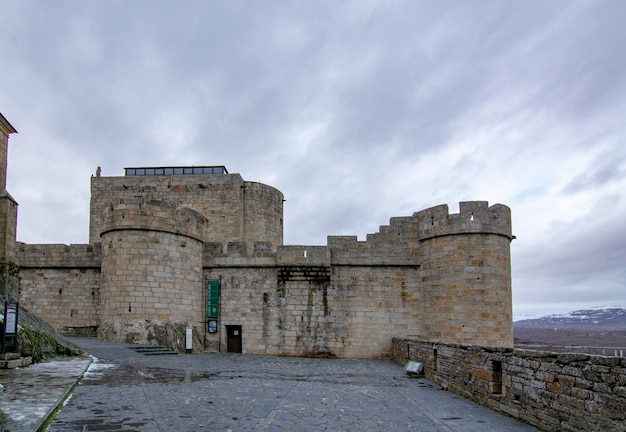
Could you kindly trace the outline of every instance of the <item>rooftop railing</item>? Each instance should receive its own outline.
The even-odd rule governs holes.
[[[164,175],[185,175],[208,174],[229,174],[225,166],[193,166],[191,167],[139,167],[125,168],[125,176],[141,176]]]

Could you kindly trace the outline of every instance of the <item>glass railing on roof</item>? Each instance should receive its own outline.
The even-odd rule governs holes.
[[[191,167],[139,167],[125,168],[125,176],[137,176],[160,175],[183,175],[206,174],[229,174],[225,166],[193,166]]]

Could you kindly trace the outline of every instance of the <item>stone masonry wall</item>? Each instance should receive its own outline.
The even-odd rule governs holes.
[[[224,325],[242,325],[243,352],[302,356],[389,357],[391,339],[394,335],[414,333],[421,321],[419,279],[419,267],[415,262],[415,256],[401,252],[397,232],[391,236],[372,236],[365,242],[358,242],[352,237],[329,237],[329,246],[280,246],[276,254],[268,254],[259,249],[255,255],[236,254],[234,244],[227,247],[232,253],[225,254],[221,245],[205,247],[205,279],[220,280],[222,288],[221,311],[218,334],[207,335],[208,344],[225,346]]]
[[[240,268],[225,268],[218,271],[208,271],[204,273],[207,280],[221,280],[221,312],[218,324],[218,333],[213,334],[205,333],[206,346],[213,350],[226,351],[226,334],[224,329],[226,325],[242,325],[243,342],[243,352],[253,354],[282,354],[280,329],[276,325],[277,319],[276,310],[269,305],[276,303],[275,291],[276,283],[276,268],[259,266],[244,270]]]
[[[250,248],[256,243],[263,242],[269,243],[274,248],[283,244],[283,195],[276,189],[261,183],[245,181],[243,191],[244,195],[243,200],[243,209],[244,213],[243,222],[243,235],[240,241],[245,241]]]
[[[98,324],[101,338],[142,343],[153,341],[154,323],[192,324],[205,349],[226,350],[225,326],[242,325],[243,352],[288,355],[316,355],[350,357],[389,357],[392,337],[414,337],[435,342],[460,342],[504,347],[512,340],[509,255],[510,229],[509,210],[504,206],[487,207],[487,203],[461,203],[460,214],[449,214],[446,205],[425,210],[408,217],[396,217],[362,242],[353,236],[330,236],[327,246],[276,246],[268,241],[205,242],[213,228],[211,220],[192,208],[179,207],[180,203],[142,199],[106,206],[99,217],[100,242],[92,245],[21,245],[18,264],[24,268],[24,299],[58,326],[67,326],[66,315],[87,317],[80,325]],[[221,281],[221,300],[217,334],[208,332],[206,310],[206,280]],[[261,211],[258,222],[251,215],[246,224],[261,231],[267,217]],[[86,301],[92,291],[92,299],[100,299],[100,304]],[[253,193],[260,196],[268,191],[262,188]],[[77,291],[82,279],[85,289]],[[266,212],[278,214],[277,207]]]
[[[211,229],[206,230],[203,241],[227,243],[232,242],[245,242],[249,251],[253,249],[255,242],[267,242],[274,247],[282,244],[282,222],[283,194],[273,187],[258,183],[244,181],[239,174],[207,174],[203,175],[91,177],[90,231],[89,242],[93,244],[100,242],[100,235],[106,212],[110,206],[129,205],[138,205],[142,203],[157,202],[165,203],[175,208],[190,208],[203,215]]]
[[[384,357],[390,355],[392,338],[413,336],[439,342],[452,338],[493,346],[512,344],[512,329],[510,323],[510,276],[509,263],[510,221],[508,208],[481,203],[461,203],[462,213],[449,215],[446,206],[426,210],[409,217],[394,218],[377,233],[368,235],[366,241],[359,241],[354,236],[329,237],[327,246],[279,246],[275,252],[266,242],[256,242],[251,250],[245,242],[205,243],[203,250],[204,280],[219,280],[221,284],[221,302],[217,333],[208,333],[204,327],[206,347],[223,350],[226,346],[225,326],[242,326],[243,353],[264,353],[284,355],[317,355],[351,357]],[[425,220],[430,224],[420,230],[420,226]]]
[[[17,220],[17,203],[6,190],[6,186],[8,162],[8,147],[9,135],[17,132],[4,116],[0,112],[0,258],[12,261],[14,260]]]
[[[9,130],[3,126],[2,118],[0,118],[0,188],[0,192],[6,190],[7,166],[7,158],[8,148]]]
[[[349,357],[385,358],[390,356],[391,340],[394,335],[410,335],[420,330],[423,321],[422,302],[422,294],[413,282],[419,278],[419,272],[415,269],[404,267],[383,267],[379,268],[342,266],[333,268],[331,312],[341,317],[335,328],[341,334],[344,347],[342,355]],[[335,304],[344,306],[338,309]]]
[[[424,321],[422,308],[423,298],[420,268],[420,250],[413,224],[414,219],[410,217],[399,217],[390,219],[390,225],[381,226],[378,233],[368,235],[366,241],[357,241],[356,237],[329,237],[328,242],[331,258],[332,276],[331,283],[332,291],[331,312],[342,318],[336,328],[341,332],[346,356],[355,357],[388,357],[390,353],[390,341],[393,336],[419,333]]]
[[[626,431],[626,359],[578,354],[567,354],[522,350],[490,348],[436,343],[407,339],[393,339],[393,358],[403,365],[409,360],[421,362],[424,366],[425,376],[447,389],[524,421],[544,431]]]
[[[68,332],[94,332],[99,323],[100,291],[101,276],[100,272],[101,258],[101,248],[88,245],[63,245],[59,244],[39,245],[27,245],[20,242],[17,249],[17,261],[20,265],[21,291],[19,298],[22,307],[34,314],[45,319],[56,329]]]
[[[0,191],[0,258],[15,262],[16,257],[17,211],[18,205],[8,192],[4,191]]]
[[[102,304],[100,312],[101,323],[98,332],[101,337],[112,340],[140,343],[148,343],[146,329],[154,321],[162,323],[188,323],[199,329],[203,329],[202,313],[204,309],[202,261],[203,239],[207,219],[191,209],[174,209],[163,203],[138,205],[120,205],[108,211],[102,229]]]
[[[100,289],[100,269],[47,269],[22,269],[21,276],[23,288],[20,297],[20,306],[39,317],[45,317],[46,321],[56,329],[62,332],[86,332],[90,334],[94,333],[99,323]]]
[[[513,347],[510,254],[511,229],[510,208],[500,205],[489,207],[487,202],[461,202],[459,214],[449,214],[447,206],[437,206],[415,214],[419,231],[420,260],[425,312],[422,339],[437,342],[507,347]]]
[[[388,265],[376,267],[348,265],[347,248],[342,255],[337,250],[337,256],[343,264],[331,265],[331,255],[335,250],[321,246],[283,246],[272,256],[235,256],[219,253],[220,247],[213,248],[216,255],[205,260],[205,279],[221,281],[221,313],[218,334],[207,335],[208,344],[225,346],[224,325],[242,325],[243,352],[302,356],[389,357],[391,336],[399,334],[410,334],[420,323],[418,276],[417,266]]]
[[[8,161],[7,159],[8,153],[8,147],[9,135],[17,132],[16,130],[0,112],[0,192],[5,191],[6,189],[6,185]]]

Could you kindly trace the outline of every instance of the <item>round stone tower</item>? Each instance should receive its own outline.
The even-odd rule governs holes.
[[[447,205],[438,206],[417,213],[420,250],[422,280],[424,292],[424,332],[427,339],[437,342],[470,345],[513,347],[510,250],[510,242],[514,238],[511,233],[511,213],[509,207],[499,204],[488,207],[487,201],[460,202],[460,214],[449,214]]]
[[[151,344],[163,344],[162,340],[169,340],[171,348],[182,349],[171,342],[171,334],[184,334],[185,327],[190,324],[197,329],[202,327],[204,298],[203,291],[202,250],[207,227],[207,219],[197,212],[188,208],[175,208],[170,204],[158,201],[140,203],[112,205],[105,211],[101,232],[102,254],[102,277],[99,337],[120,342]],[[178,342],[184,348],[184,340]]]
[[[117,177],[101,177],[95,176],[91,178],[90,244],[103,243],[101,236],[104,227],[107,207],[138,202],[161,202],[178,208],[187,207],[195,210],[207,218],[207,225],[211,227],[204,232],[203,242],[218,242],[226,245],[231,242],[246,244],[248,254],[253,252],[255,244],[259,242],[270,244],[273,251],[283,243],[283,194],[273,187],[261,183],[244,181],[239,174],[182,174],[180,175],[137,175]],[[174,168],[182,171],[196,168]]]

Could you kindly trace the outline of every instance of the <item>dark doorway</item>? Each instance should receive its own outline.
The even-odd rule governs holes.
[[[242,353],[242,325],[226,325],[227,341],[227,352],[236,353]]]

